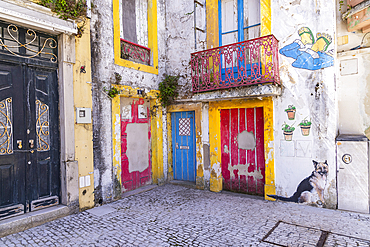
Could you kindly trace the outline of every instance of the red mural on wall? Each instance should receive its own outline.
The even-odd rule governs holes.
[[[241,108],[239,109],[224,109],[220,111],[221,123],[221,164],[223,180],[223,189],[251,194],[264,195],[265,171],[264,146],[264,127],[263,108]]]
[[[122,184],[122,191],[126,191],[133,190],[140,187],[145,185],[151,183],[151,158],[150,150],[149,146],[151,137],[150,124],[149,107],[143,107],[144,103],[144,99],[133,99],[131,105],[131,110],[129,114],[131,116],[128,118],[123,118],[121,115],[121,166],[122,170],[121,174]],[[135,140],[130,144],[135,146],[130,148],[139,152],[147,152],[148,156],[148,162],[144,170],[136,167],[144,167],[139,164],[130,164],[128,149],[129,149],[128,144],[129,135],[128,131],[129,127],[135,128],[138,126],[143,126],[148,130],[147,137],[147,145],[140,143],[140,139],[139,136],[131,136],[131,140]],[[131,158],[131,162],[137,162],[137,160]],[[145,125],[134,125],[136,124],[147,124]],[[131,157],[137,154],[133,153]],[[139,108],[143,110],[140,112]]]

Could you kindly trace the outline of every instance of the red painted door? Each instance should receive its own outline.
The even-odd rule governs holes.
[[[263,108],[241,108],[239,109],[225,109],[221,110],[221,162],[223,181],[223,189],[233,191],[251,194],[264,195],[265,171],[264,146],[264,127]]]
[[[121,115],[121,161],[122,173],[121,173],[123,192],[136,189],[137,188],[151,183],[151,169],[150,146],[150,142],[151,136],[150,127],[149,108],[143,99],[132,99],[127,105],[127,101],[123,106],[121,101],[121,105],[122,110]]]

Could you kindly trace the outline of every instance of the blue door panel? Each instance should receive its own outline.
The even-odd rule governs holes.
[[[177,180],[195,181],[195,142],[194,119],[194,112],[177,112],[172,114],[171,119],[172,123],[173,157],[173,161],[174,179]]]

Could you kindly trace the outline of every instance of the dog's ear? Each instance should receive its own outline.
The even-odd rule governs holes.
[[[317,169],[317,166],[318,162],[314,160],[312,160],[312,161],[314,165],[315,169]]]
[[[328,164],[326,159],[324,163],[328,165]]]

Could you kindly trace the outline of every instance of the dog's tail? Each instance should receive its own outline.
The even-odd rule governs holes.
[[[290,197],[284,197],[276,195],[266,195],[268,196],[275,199],[288,202],[298,202],[298,198],[294,198],[296,197],[294,195]]]

